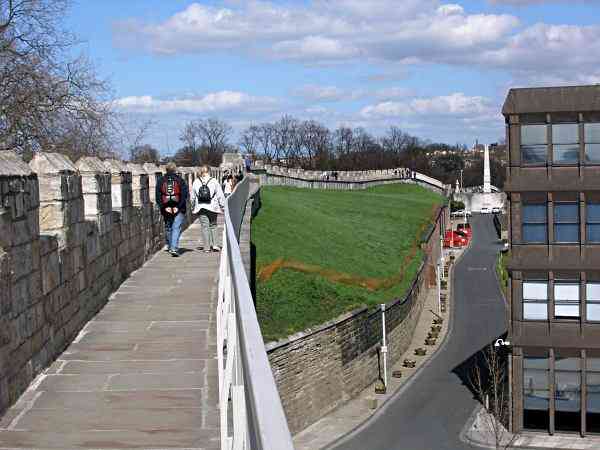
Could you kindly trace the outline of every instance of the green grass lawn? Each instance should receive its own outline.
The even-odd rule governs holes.
[[[276,271],[268,281],[261,281],[257,276],[257,311],[265,341],[271,341],[328,321],[345,312],[361,305],[373,306],[402,296],[410,285],[419,267],[422,256],[420,249],[407,261],[407,257],[419,241],[424,228],[431,222],[434,209],[443,201],[442,197],[418,186],[406,184],[395,184],[356,191],[342,191],[299,189],[283,187],[265,187],[261,188],[262,208],[252,223],[252,240],[257,250],[257,272],[279,258],[289,259],[356,276],[379,278],[391,277],[403,271],[405,277],[391,287],[377,290],[334,282],[318,274],[308,274],[285,268]]]

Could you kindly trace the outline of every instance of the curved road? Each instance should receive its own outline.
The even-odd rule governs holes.
[[[506,311],[495,273],[495,265],[499,247],[491,216],[474,215],[471,221],[474,235],[472,245],[457,264],[454,273],[454,307],[450,333],[440,351],[420,373],[368,421],[352,433],[336,443],[332,449],[341,450],[463,450],[471,447],[459,439],[459,435],[476,405],[473,395],[463,382],[469,358],[506,330]]]

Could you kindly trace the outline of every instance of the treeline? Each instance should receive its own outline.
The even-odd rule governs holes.
[[[453,183],[462,176],[464,186],[483,185],[483,158],[467,151],[464,145],[450,145],[442,143],[434,143],[411,135],[394,126],[390,127],[383,136],[375,136],[362,127],[353,128],[342,126],[332,130],[315,120],[301,120],[285,115],[281,119],[275,122],[253,125],[243,130],[240,136],[239,145],[245,153],[253,154],[267,162],[275,162],[291,167],[319,170],[361,170],[406,167],[438,179],[446,183]],[[491,157],[492,184],[502,188],[505,179],[504,157],[501,151],[496,151]]]
[[[406,167],[448,183],[460,182],[461,172],[464,186],[478,186],[483,184],[483,155],[471,152],[463,145],[451,145],[426,141],[411,135],[394,126],[390,127],[383,136],[375,136],[362,127],[353,128],[342,126],[332,130],[315,120],[301,120],[285,115],[277,121],[248,126],[239,135],[237,145],[232,144],[234,136],[233,128],[223,121],[215,118],[194,120],[187,123],[179,138],[183,146],[171,157],[162,160],[172,160],[182,166],[195,166],[203,164],[218,165],[222,162],[222,154],[227,151],[251,154],[255,159],[290,167],[299,167],[312,170],[362,170]],[[491,167],[492,183],[499,188],[503,187],[505,176],[505,158],[500,145],[491,154]],[[135,162],[159,162],[160,153],[148,145],[133,148],[130,159]]]

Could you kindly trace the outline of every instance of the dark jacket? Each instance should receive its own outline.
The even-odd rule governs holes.
[[[181,188],[181,192],[179,204],[176,206],[180,212],[185,214],[187,206],[187,201],[189,197],[189,191],[188,187],[186,183],[179,175],[173,173],[169,174],[169,173],[158,179],[156,186],[156,202],[160,208],[161,211],[164,215],[164,208],[169,205],[162,205],[162,200],[161,187],[165,178],[175,178],[179,181]]]

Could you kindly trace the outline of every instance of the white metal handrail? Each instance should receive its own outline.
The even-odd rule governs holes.
[[[221,450],[293,450],[293,443],[281,402],[267,356],[239,246],[239,236],[249,191],[249,180],[245,178],[228,198],[225,207],[225,220],[219,274],[217,316],[217,347],[221,443]]]

